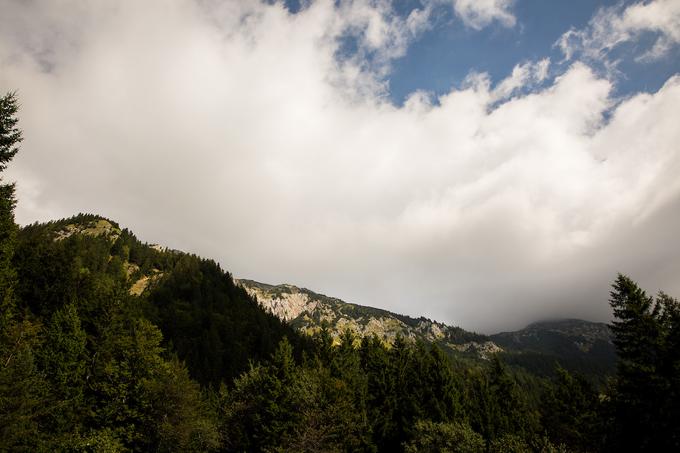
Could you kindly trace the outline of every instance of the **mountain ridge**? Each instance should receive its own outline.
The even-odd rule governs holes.
[[[478,360],[486,360],[499,353],[507,362],[539,374],[552,374],[556,362],[569,369],[599,376],[613,373],[615,359],[614,349],[607,324],[574,319],[542,320],[534,322],[519,330],[488,335],[476,333],[422,316],[417,318],[374,307],[355,304],[290,284],[273,285],[252,280],[234,278],[234,283],[239,286],[265,311],[304,336],[314,335],[326,327],[337,345],[344,330],[350,330],[358,339],[375,336],[390,345],[398,336],[408,341],[435,344],[451,357]],[[84,236],[106,241],[112,249],[112,255],[129,256],[121,264],[129,282],[128,291],[132,296],[153,298],[157,287],[165,282],[169,270],[155,262],[162,257],[174,261],[187,254],[153,244],[136,244],[125,238],[131,234],[115,222],[100,216],[80,215],[67,219],[50,222],[42,227],[48,229],[55,243],[71,240],[76,236]],[[131,246],[134,253],[158,258],[140,260],[129,259]]]
[[[424,317],[415,318],[379,308],[351,303],[288,283],[276,285],[258,282],[250,279],[235,279],[236,283],[243,288],[267,311],[306,335],[312,335],[326,328],[337,344],[344,330],[349,330],[358,338],[376,336],[389,345],[399,336],[410,342],[420,341],[437,345],[450,356],[478,359],[488,359],[494,354],[501,354],[508,362],[541,374],[552,374],[556,362],[567,368],[598,376],[612,373],[614,369],[615,351],[607,324],[573,318],[540,320],[531,323],[522,329],[488,335],[481,334]]]

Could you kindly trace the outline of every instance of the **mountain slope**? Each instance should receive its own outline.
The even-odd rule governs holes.
[[[345,448],[322,448],[326,451],[355,451],[363,441],[370,451],[397,451],[412,435],[405,429],[420,419],[440,420],[443,413],[469,420],[491,407],[500,408],[503,400],[520,401],[519,386],[504,386],[508,392],[477,394],[492,379],[515,380],[498,361],[486,367],[478,360],[500,350],[490,338],[423,318],[418,319],[345,302],[290,285],[272,286],[249,281],[236,282],[213,261],[143,243],[113,222],[96,216],[82,215],[70,219],[25,227],[19,233],[14,262],[17,273],[17,313],[23,313],[25,326],[32,326],[36,362],[27,369],[35,382],[35,408],[49,408],[34,415],[36,435],[22,436],[32,444],[26,451],[208,451],[221,447],[221,451],[270,450],[253,445],[280,445],[288,433],[311,428],[310,440],[334,425],[333,439],[343,439],[353,428],[362,436]],[[505,355],[529,360],[553,357],[540,349],[547,331],[576,342],[581,353],[591,353],[601,339],[596,329],[569,324],[553,328],[544,323],[530,326],[529,332],[498,336],[507,343]],[[357,348],[320,341],[308,349],[308,337],[295,332],[315,332],[327,324],[334,336],[347,327],[360,335],[383,335],[384,341],[365,341]],[[524,390],[536,397],[541,381],[524,374],[521,381]],[[416,346],[403,342],[386,345],[399,335],[412,341],[431,342],[442,349]],[[292,422],[289,431],[268,432],[269,427]],[[527,420],[529,411],[507,413],[514,420]],[[201,391],[225,382],[230,386],[217,392]],[[467,431],[489,432],[473,420]],[[449,361],[441,351],[470,359]],[[286,450],[311,451],[297,443]],[[314,359],[296,361],[293,354]],[[13,382],[29,382],[19,375]]]
[[[48,316],[70,298],[76,297],[85,301],[83,309],[96,311],[95,292],[101,293],[103,280],[113,293],[119,288],[126,293],[110,296],[132,298],[147,318],[160,327],[166,341],[187,364],[193,377],[203,383],[216,383],[236,376],[247,367],[249,360],[267,357],[281,338],[286,335],[293,343],[302,344],[306,336],[320,331],[324,325],[336,340],[344,330],[349,329],[358,337],[375,336],[390,344],[398,335],[408,340],[437,344],[450,356],[488,359],[492,353],[501,353],[507,362],[538,374],[552,374],[556,361],[568,369],[599,376],[612,373],[616,358],[606,325],[577,320],[566,320],[535,323],[522,330],[486,336],[425,318],[414,318],[371,307],[353,304],[291,285],[269,285],[249,280],[234,280],[213,261],[154,245],[143,244],[129,231],[102,216],[80,215],[70,219],[22,228],[16,259],[22,282],[32,282],[18,288],[21,297],[33,312]]]
[[[536,322],[516,332],[505,332],[489,336],[479,334],[422,317],[417,319],[380,309],[349,303],[289,284],[271,285],[240,278],[237,283],[256,299],[263,308],[299,331],[309,335],[319,332],[323,326],[327,327],[332,337],[337,339],[346,328],[359,337],[375,335],[390,344],[398,335],[408,340],[436,344],[450,355],[487,359],[494,353],[501,353],[505,360],[514,365],[542,375],[552,375],[556,362],[568,369],[596,376],[608,375],[613,372],[616,359],[615,351],[607,325],[580,320],[563,320]]]
[[[128,307],[160,328],[165,345],[186,362],[192,377],[202,384],[218,385],[223,381],[229,382],[248,368],[249,364],[269,357],[284,335],[295,345],[305,340],[291,328],[274,316],[267,313],[214,261],[177,251],[142,243],[129,230],[120,228],[115,222],[99,216],[82,214],[72,218],[24,227],[20,231],[15,261],[19,276],[18,296],[30,311],[46,319],[66,304],[75,302],[92,336],[97,335],[97,321],[111,311],[111,305]]]
[[[237,283],[253,296],[264,309],[285,321],[298,330],[309,335],[319,332],[323,326],[327,327],[332,337],[336,339],[347,329],[359,337],[376,336],[389,344],[398,336],[411,341],[419,341],[438,344],[445,352],[485,357],[501,350],[484,335],[479,334],[422,317],[414,318],[376,308],[349,303],[302,288],[287,284],[274,286],[240,278]]]
[[[502,332],[489,337],[506,351],[506,360],[511,363],[522,366],[537,374],[551,374],[556,361],[564,367],[594,376],[599,376],[613,374],[617,359],[611,333],[607,324],[573,319],[564,319],[532,323],[525,328],[514,332]]]

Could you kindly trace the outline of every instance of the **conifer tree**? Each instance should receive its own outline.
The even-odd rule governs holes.
[[[473,376],[471,387],[472,392],[467,403],[471,406],[468,409],[472,427],[483,435],[487,444],[487,448],[491,448],[493,442],[507,436],[513,436],[522,440],[530,436],[533,426],[533,422],[525,396],[521,393],[516,381],[497,356],[494,356],[490,368],[483,374]],[[507,441],[509,437],[502,441]]]
[[[84,389],[87,363],[86,340],[86,335],[82,328],[75,304],[70,303],[54,312],[49,323],[45,329],[45,340],[44,345],[38,352],[38,362],[49,384],[51,396],[55,407],[43,423],[44,427],[56,435],[70,431],[74,425],[80,423],[86,411],[84,405]]]
[[[42,437],[39,432],[38,419],[48,411],[46,384],[37,368],[34,351],[39,343],[39,326],[27,320],[17,319],[15,290],[16,286],[16,272],[12,261],[15,251],[17,227],[14,221],[14,184],[5,184],[0,178],[0,444],[5,448],[17,450],[29,450],[38,448]],[[5,170],[9,162],[17,153],[19,144],[22,140],[22,134],[17,125],[18,102],[15,93],[10,93],[0,98],[0,172]]]
[[[638,451],[672,451],[680,448],[680,429],[674,416],[678,415],[678,384],[680,380],[680,361],[677,353],[680,314],[677,301],[663,294],[656,299],[647,295],[632,279],[620,274],[613,285],[610,301],[616,320],[610,325],[619,358],[615,391],[612,399],[613,407],[613,429],[608,438],[609,448],[631,448]]]
[[[430,419],[437,421],[446,421],[458,419],[462,414],[462,410],[458,385],[452,372],[449,361],[440,348],[433,344],[428,351],[423,351],[421,359],[424,363],[422,368],[424,384],[422,404],[425,412]]]
[[[664,331],[664,341],[661,353],[662,361],[659,372],[664,376],[666,381],[661,420],[668,446],[673,449],[680,450],[680,423],[674,422],[680,419],[680,304],[678,300],[660,292],[657,301],[662,307],[662,313],[660,318]]]
[[[418,421],[415,425],[413,438],[406,444],[404,449],[405,453],[483,453],[485,448],[484,440],[481,435],[473,431],[469,425],[458,423],[436,423],[429,420],[424,421]]]
[[[15,205],[14,190],[14,184],[4,183],[0,175],[0,327],[8,321],[14,310],[14,292],[16,273],[12,265],[12,258],[14,254],[17,227],[15,223],[13,210]],[[18,147],[22,139],[22,131],[17,127],[18,121],[17,115],[18,109],[18,103],[15,93],[10,93],[0,98],[0,174],[4,171],[8,164],[18,151]]]
[[[572,450],[580,452],[592,451],[601,448],[600,431],[601,427],[599,398],[593,387],[583,376],[572,374],[558,366],[555,381],[548,389],[542,400],[541,409],[543,426],[547,431],[551,440],[556,443],[569,445]]]
[[[659,307],[655,304],[653,298],[649,296],[628,277],[619,275],[613,286],[610,301],[616,319],[611,326],[619,359],[615,400],[615,431],[610,438],[638,450],[648,449],[649,435],[654,429],[653,413],[659,397],[659,377],[656,370],[660,341],[660,326],[657,319]]]

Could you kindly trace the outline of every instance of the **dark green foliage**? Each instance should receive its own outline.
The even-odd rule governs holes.
[[[536,421],[537,416],[531,409],[525,395],[521,390],[516,381],[497,357],[494,357],[490,368],[481,373],[476,373],[471,376],[468,399],[468,410],[472,427],[483,435],[488,449],[492,443],[506,435],[516,435],[523,439],[532,437],[537,430]]]
[[[344,381],[333,376],[329,369],[316,364],[303,367],[295,365],[290,344],[284,339],[268,365],[254,368],[237,380],[235,389],[223,399],[224,437],[230,450],[261,451],[279,450],[284,451],[351,451],[370,450],[362,435],[366,428],[362,414],[356,411],[354,390]]]
[[[107,428],[128,446],[137,451],[204,451],[215,448],[218,444],[216,429],[207,409],[201,401],[198,385],[190,381],[185,368],[175,360],[167,360],[162,357],[163,349],[159,346],[162,338],[160,331],[146,320],[130,320],[122,317],[113,322],[103,334],[101,343],[93,360],[91,392],[89,401],[92,418],[91,423],[98,428]]]
[[[601,411],[601,398],[585,380],[558,369],[556,382],[548,384],[541,400],[536,378],[508,368],[496,357],[485,365],[478,362],[453,362],[437,347],[398,339],[390,347],[378,338],[355,339],[347,330],[336,346],[325,328],[309,345],[288,328],[265,313],[215,263],[178,252],[147,250],[125,229],[116,238],[76,234],[56,241],[54,236],[68,225],[100,222],[98,217],[81,216],[64,221],[26,227],[18,237],[16,253],[18,306],[26,319],[13,325],[25,331],[23,335],[5,331],[1,350],[16,366],[3,369],[3,440],[15,450],[55,449],[77,451],[405,451],[565,451],[561,444],[573,451],[597,451],[602,443],[601,425],[620,427],[624,385],[615,386],[610,412]],[[677,370],[678,310],[676,301],[662,294],[652,310],[656,325],[654,375],[669,377],[664,387],[668,399],[647,417],[657,421],[660,412],[677,416]],[[161,275],[139,297],[128,294],[131,283],[149,275]],[[205,394],[220,385],[221,391],[208,399]],[[293,338],[274,346],[287,333]],[[659,428],[672,432],[669,422]],[[634,352],[636,345],[620,344]],[[8,338],[23,339],[17,346]]]
[[[405,453],[483,453],[485,450],[485,442],[481,435],[471,429],[469,425],[458,423],[436,423],[428,420],[416,422],[412,440],[407,443],[404,449]]]
[[[182,362],[176,359],[163,361],[153,378],[142,381],[147,407],[147,414],[142,431],[146,433],[143,450],[147,449],[164,452],[176,451],[191,452],[202,452],[217,449],[220,444],[219,434],[212,411],[202,396],[199,384],[190,379],[188,371]]]
[[[43,422],[51,432],[60,434],[67,433],[74,425],[82,422],[87,364],[86,334],[82,329],[76,306],[71,303],[55,311],[43,332],[44,338],[44,345],[37,351],[40,367],[48,381],[54,406]]]
[[[15,224],[13,211],[15,203],[13,184],[4,184],[0,176],[0,328],[4,328],[14,310],[14,288],[16,280],[15,270],[11,262],[14,254],[16,232],[17,228]],[[6,169],[7,165],[17,152],[19,144],[22,140],[22,132],[17,128],[18,119],[16,115],[18,110],[18,104],[15,94],[10,93],[0,98],[0,173]]]
[[[556,444],[568,444],[572,450],[583,452],[599,450],[602,437],[601,406],[598,394],[590,383],[581,375],[572,375],[564,369],[558,367],[556,371],[556,378],[553,385],[548,386],[542,400],[541,408],[542,422],[552,441]]]
[[[54,311],[71,302],[77,301],[77,307],[88,333],[93,334],[98,324],[107,321],[106,317],[110,306],[119,305],[128,298],[127,289],[128,283],[123,275],[122,264],[119,260],[112,260],[110,254],[111,242],[106,238],[75,234],[63,240],[55,240],[55,232],[60,230],[64,225],[77,223],[78,217],[67,220],[40,225],[30,225],[20,231],[15,262],[19,277],[17,291],[22,307],[30,310],[37,315],[49,319]]]
[[[511,433],[506,433],[493,439],[490,443],[488,450],[491,453],[525,453],[530,451],[530,446],[522,437]]]
[[[611,401],[612,419],[612,431],[608,439],[611,449],[624,448],[642,451],[675,451],[680,449],[680,425],[678,421],[678,384],[680,380],[680,355],[678,351],[678,336],[680,329],[679,305],[677,301],[662,293],[655,299],[648,295],[626,276],[620,274],[613,286],[610,301],[616,319],[611,326],[619,358],[616,383]]]
[[[52,408],[47,382],[37,366],[35,352],[40,347],[39,326],[29,321],[23,322],[12,322],[5,326],[0,333],[0,446],[13,451],[35,451],[40,445],[46,435],[40,428],[40,419],[50,413]]]
[[[15,300],[14,297],[16,281],[16,272],[12,262],[16,240],[16,233],[17,229],[14,223],[13,211],[15,202],[14,199],[14,188],[12,185],[2,184],[0,178],[0,324],[6,324],[14,312],[15,308],[14,304]]]
[[[455,410],[454,390],[450,369],[437,350],[428,351],[402,343],[388,349],[376,339],[363,341],[360,348],[353,347],[354,338],[347,332],[340,346],[330,349],[319,348],[320,354],[300,365],[294,361],[290,344],[285,340],[267,365],[256,366],[237,380],[235,388],[230,391],[223,389],[220,407],[223,423],[222,433],[230,451],[398,451],[410,437],[414,425],[418,419],[452,420]],[[323,334],[317,339],[322,346],[325,342]],[[438,403],[432,399],[442,397]]]
[[[4,184],[0,177],[0,447],[17,451],[32,451],[39,446],[43,436],[39,428],[39,418],[50,410],[47,385],[37,365],[35,352],[40,346],[40,325],[30,318],[20,319],[16,302],[17,273],[13,260],[15,255],[17,227],[14,222],[14,184]],[[23,140],[21,132],[17,127],[18,119],[16,115],[18,108],[16,96],[11,93],[0,98],[0,173],[5,170],[7,165],[17,152],[19,143]]]
[[[54,448],[78,451],[121,450],[150,451],[206,451],[218,448],[221,442],[214,413],[192,375],[205,384],[229,383],[248,367],[249,361],[268,357],[285,333],[292,337],[299,357],[305,348],[302,339],[279,320],[267,314],[213,262],[174,251],[157,251],[139,242],[128,230],[120,230],[115,223],[93,215],[81,215],[62,221],[31,225],[20,230],[12,263],[16,270],[16,308],[27,318],[20,326],[31,329],[32,335],[20,334],[22,341],[14,346],[10,330],[5,329],[1,352],[11,366],[1,369],[2,414],[0,421],[8,434],[3,443],[17,449]],[[140,297],[130,294],[131,284],[148,277],[150,282]],[[21,355],[12,351],[30,345]],[[29,318],[43,321],[34,327]],[[317,385],[336,389],[324,381]]]
[[[611,334],[607,325],[603,323],[595,323],[572,319],[537,322],[515,332],[506,332],[493,335],[489,338],[505,350],[502,355],[504,361],[514,367],[521,367],[534,374],[550,378],[555,377],[555,362],[568,371],[582,374],[603,384],[603,378],[614,374],[616,367],[616,351],[611,339]]]
[[[150,317],[160,328],[181,359],[186,361],[193,377],[203,384],[219,385],[222,380],[230,381],[246,369],[250,360],[258,361],[269,356],[285,334],[298,346],[303,341],[300,336],[274,316],[264,313],[244,290],[234,284],[233,279],[211,260],[204,260],[192,255],[178,254],[172,265],[161,269],[165,274],[158,284],[147,296],[151,306]]]
[[[222,436],[228,451],[500,451],[504,448],[513,448],[509,451],[552,451],[552,444],[541,437],[536,416],[523,398],[517,380],[497,361],[468,378],[458,376],[438,348],[409,343],[400,339],[390,348],[377,339],[363,339],[358,347],[350,333],[345,333],[339,346],[329,347],[329,336],[323,332],[317,338],[319,354],[300,363],[294,360],[289,342],[283,342],[269,363],[254,366],[237,380],[234,390],[223,387],[218,404]],[[474,390],[480,382],[486,392],[480,396]]]
[[[17,127],[18,121],[17,113],[19,108],[17,98],[15,93],[8,93],[0,98],[0,172],[5,170],[9,161],[15,156],[18,151],[18,146],[22,139],[22,131]]]

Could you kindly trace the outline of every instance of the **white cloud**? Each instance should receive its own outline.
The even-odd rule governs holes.
[[[654,60],[662,57],[673,47],[680,43],[680,3],[676,0],[654,0],[646,2],[640,2],[626,6],[622,4],[600,9],[590,21],[587,27],[581,30],[572,29],[563,34],[556,44],[561,49],[567,60],[572,59],[577,54],[590,60],[606,59],[609,53],[615,48],[625,43],[637,41],[647,33],[655,34],[654,44],[637,55],[639,60]]]
[[[499,83],[493,91],[493,97],[497,100],[502,100],[508,98],[519,89],[523,88],[532,87],[541,82],[547,79],[550,63],[550,59],[546,58],[536,62],[526,62],[522,64],[517,64],[513,69],[512,74]]]
[[[453,0],[453,7],[455,12],[467,26],[478,30],[483,28],[494,21],[498,21],[502,25],[506,27],[513,27],[517,20],[510,10],[514,2],[513,0]]]
[[[390,65],[393,60],[404,55],[411,41],[428,29],[430,16],[432,12],[432,3],[421,9],[414,9],[405,19],[394,12],[392,2],[388,0],[341,0],[334,9],[329,4],[325,7],[333,11],[332,19],[326,33],[331,40],[336,40],[345,36],[353,36],[356,40],[357,48],[350,58],[350,71],[363,70],[360,75],[374,77],[370,82],[374,83],[389,72]],[[313,5],[325,4],[330,2],[323,0]]]
[[[314,2],[294,16],[282,7],[253,1],[202,3],[180,1],[124,2],[113,8],[94,3],[10,3],[0,27],[0,87],[19,90],[26,142],[10,168],[19,188],[18,220],[24,223],[88,211],[110,216],[148,240],[213,257],[237,275],[273,283],[292,282],[355,302],[438,319],[478,329],[510,328],[545,315],[607,317],[607,286],[617,271],[629,272],[648,287],[679,295],[680,246],[677,240],[680,158],[676,109],[680,104],[680,78],[672,78],[656,93],[640,93],[616,105],[610,96],[611,84],[583,64],[576,64],[555,80],[548,80],[548,60],[520,64],[499,84],[479,73],[437,100],[417,92],[401,108],[389,104],[382,95],[379,73],[359,59],[336,59],[340,37],[349,30],[361,38],[367,52],[384,51],[388,61],[400,46],[394,21],[384,4],[374,2],[338,7],[331,0]]]

